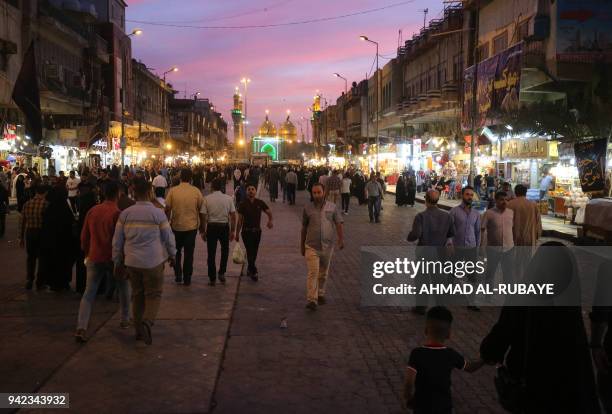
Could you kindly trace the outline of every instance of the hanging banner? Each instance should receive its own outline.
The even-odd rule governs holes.
[[[574,146],[575,157],[582,189],[583,192],[597,192],[604,191],[605,187],[605,171],[608,140],[604,138],[592,141],[576,143]]]
[[[464,70],[463,89],[463,101],[462,122],[463,128],[467,130],[471,128],[472,110],[473,98],[474,78],[475,66],[472,66]]]
[[[494,86],[493,112],[501,112],[505,113],[517,111],[519,107],[520,82],[522,62],[522,50],[523,44],[522,42],[499,54],[499,59],[496,72]]]
[[[476,120],[477,120],[476,124],[478,128],[485,126],[486,122],[494,107],[494,84],[498,68],[499,54],[482,62],[478,65],[477,82],[477,105],[478,111]]]
[[[474,77],[477,78],[477,109],[475,125],[477,129],[487,125],[487,120],[495,119],[500,113],[516,111],[519,107],[520,83],[522,61],[523,41],[515,46],[511,47],[496,55],[479,63],[477,69],[473,66],[464,70],[463,128],[467,129],[471,128],[472,113],[473,85]]]

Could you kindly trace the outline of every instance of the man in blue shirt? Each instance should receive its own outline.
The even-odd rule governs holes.
[[[113,259],[115,266],[115,274],[120,278],[126,271],[129,276],[132,292],[132,300],[133,318],[137,339],[142,339],[148,345],[152,344],[151,329],[159,310],[163,286],[164,265],[167,261],[173,268],[175,261],[176,249],[174,236],[166,216],[163,210],[154,206],[150,201],[153,197],[151,184],[142,177],[136,177],[133,184],[136,204],[128,208],[121,213],[116,225],[113,241]],[[125,268],[125,272],[120,271]]]
[[[450,210],[450,214],[453,218],[454,224],[454,236],[452,240],[455,247],[474,248],[480,245],[480,215],[478,211],[472,209],[472,205],[474,196],[474,188],[470,186],[466,186],[461,190],[462,198],[462,203]]]
[[[473,209],[472,205],[475,192],[473,187],[467,186],[461,190],[462,198],[462,204],[451,209],[449,213],[453,219],[454,229],[454,235],[452,242],[454,249],[454,256],[456,261],[463,261],[476,262],[478,258],[477,249],[480,244],[481,232],[481,217],[478,211]],[[478,311],[480,309],[472,303],[467,309],[474,311]],[[470,283],[474,282],[473,277],[467,277]]]
[[[540,186],[540,200],[542,200],[548,192],[550,190],[553,179],[552,175],[548,172],[547,172],[541,181]]]

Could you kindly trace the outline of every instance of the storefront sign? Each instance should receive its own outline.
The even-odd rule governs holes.
[[[12,124],[6,124],[3,129],[3,139],[6,140],[15,140],[17,136],[16,133],[16,126]]]
[[[574,144],[574,148],[576,159],[576,163],[579,173],[579,177],[583,192],[595,192],[604,191],[605,187],[605,172],[607,149],[608,141],[606,138],[588,142],[582,142]]]
[[[553,155],[549,150],[549,142],[544,139],[511,139],[502,141],[502,158],[507,159],[543,159]]]
[[[118,151],[121,150],[121,142],[120,138],[116,137],[113,137],[112,140],[112,150]]]
[[[612,2],[608,0],[557,0],[558,23],[557,36],[557,61],[567,62],[590,63],[603,59],[609,62],[612,61]]]
[[[94,143],[92,146],[93,149],[101,151],[106,151],[108,147],[108,142],[106,138],[102,138]],[[86,147],[86,142],[85,144],[85,149]]]
[[[463,127],[468,130],[471,126],[472,114],[474,77],[477,76],[476,113],[475,127],[480,128],[486,125],[487,119],[495,118],[498,114],[517,110],[519,103],[520,83],[522,60],[523,43],[520,43],[494,56],[479,63],[477,69],[473,66],[464,71]]]
[[[60,129],[59,132],[59,140],[62,141],[73,141],[77,139],[77,130],[75,129]]]

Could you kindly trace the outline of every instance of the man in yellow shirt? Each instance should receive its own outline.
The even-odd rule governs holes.
[[[203,219],[201,211],[204,200],[201,192],[194,186],[190,184],[192,179],[192,171],[188,168],[183,168],[180,173],[180,185],[171,188],[166,198],[166,213],[170,222],[176,241],[176,263],[174,267],[175,275],[175,282],[179,284],[182,283],[186,286],[190,285],[193,271],[193,262],[195,245],[198,229]],[[184,258],[182,254],[184,249]]]

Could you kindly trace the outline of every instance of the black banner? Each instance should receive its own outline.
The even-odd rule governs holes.
[[[595,192],[604,191],[605,187],[605,171],[607,150],[608,140],[604,138],[592,141],[576,143],[574,149],[581,185],[583,192]]]
[[[40,99],[36,65],[34,41],[32,42],[24,56],[22,66],[14,87],[12,97],[15,103],[24,114],[26,119],[26,133],[31,139],[33,144],[39,144],[42,138],[42,120],[40,104]]]

